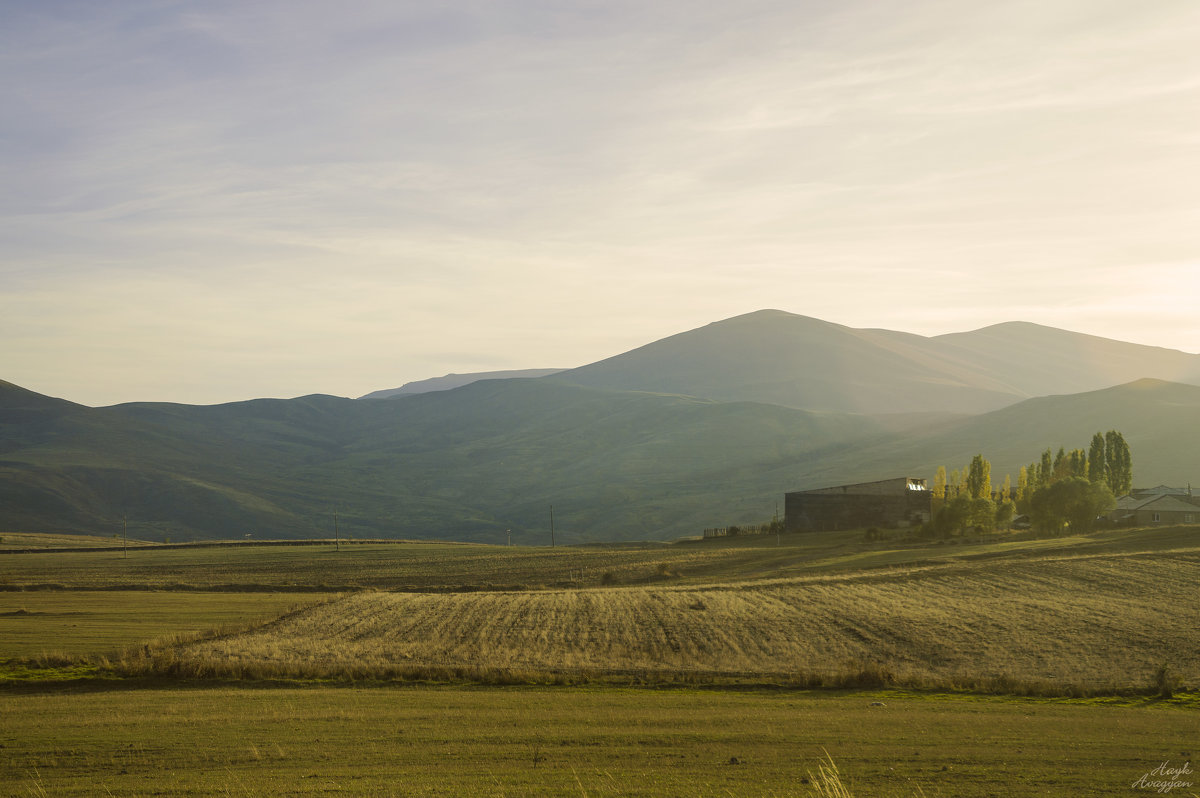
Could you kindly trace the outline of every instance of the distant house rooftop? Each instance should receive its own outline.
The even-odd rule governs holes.
[[[1186,488],[1179,488],[1161,485],[1151,488],[1136,488],[1131,491],[1130,495],[1135,497],[1148,496],[1192,496],[1192,490],[1190,485]]]
[[[1113,522],[1140,525],[1166,523],[1183,523],[1188,524],[1200,522],[1200,497],[1191,496],[1190,489],[1181,491],[1160,486],[1158,488],[1137,490],[1126,496],[1118,497],[1116,506],[1108,515]]]

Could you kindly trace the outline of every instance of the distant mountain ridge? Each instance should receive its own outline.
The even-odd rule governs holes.
[[[903,475],[930,477],[938,465],[961,469],[976,452],[990,458],[997,483],[1049,447],[1085,447],[1094,431],[1120,428],[1133,449],[1136,484],[1200,484],[1200,386],[1200,357],[1019,323],[931,338],[882,330],[859,330],[777,311],[762,311],[686,332],[589,366],[539,377],[491,378],[475,375],[461,387],[445,388],[444,377],[378,402],[315,395],[286,400],[264,399],[209,406],[139,402],[94,409],[0,382],[0,531],[67,531],[108,534],[126,517],[143,538],[322,537],[331,534],[331,511],[337,509],[344,533],[360,537],[418,537],[500,542],[510,528],[515,542],[542,543],[552,503],[561,541],[675,538],[710,526],[765,521],[785,491]],[[1157,371],[1182,375],[1179,381],[1145,378]],[[1116,386],[1107,381],[1145,370]],[[1021,398],[1035,389],[1052,395]],[[1100,383],[1082,393],[1069,388]]]
[[[1006,323],[970,332],[931,337],[878,329],[858,329],[775,310],[765,310],[728,319],[663,339],[614,357],[555,375],[548,379],[585,386],[670,393],[728,401],[757,401],[798,408],[879,414],[936,411],[982,413],[1040,395],[1090,391],[1147,377],[1200,385],[1200,355],[1115,341],[1026,323]]]
[[[1038,397],[985,414],[945,420],[934,425],[900,432],[891,438],[829,455],[823,461],[824,477],[814,480],[832,485],[860,480],[868,466],[891,467],[894,475],[932,476],[939,464],[949,469],[964,469],[975,454],[982,453],[992,464],[992,480],[999,486],[1007,473],[1015,486],[1020,467],[1033,463],[1045,448],[1087,448],[1094,433],[1118,428],[1129,443],[1134,457],[1134,485],[1183,484],[1200,476],[1200,386],[1149,379],[1140,380],[1091,392]]]
[[[460,374],[452,373],[441,377],[409,382],[397,388],[374,391],[358,398],[360,399],[382,399],[400,395],[407,395],[450,390],[479,381],[492,379],[537,378],[559,373],[565,369],[559,368],[508,370]]]
[[[518,542],[544,542],[549,505],[554,505],[560,541],[674,538],[710,526],[765,521],[785,491],[897,476],[930,476],[938,464],[961,469],[976,452],[989,457],[997,484],[1050,446],[1086,446],[1093,431],[1120,427],[1134,451],[1136,484],[1200,484],[1200,387],[1146,380],[1086,394],[1039,398],[977,417],[926,419],[922,427],[899,428],[875,417],[635,392],[602,391],[540,380],[483,380],[453,391],[368,402],[324,396],[206,406],[135,404],[93,409],[73,404],[35,426],[9,420],[8,409],[0,404],[0,535],[5,531],[115,532],[124,516],[142,538],[326,537],[336,507],[345,533],[357,537],[418,537],[499,542],[507,528]]]

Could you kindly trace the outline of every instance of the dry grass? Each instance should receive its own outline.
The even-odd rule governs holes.
[[[819,763],[816,774],[809,773],[809,778],[814,796],[818,798],[853,798],[853,795],[842,780],[840,770],[830,755],[825,751],[825,759]]]
[[[1162,662],[1169,662],[1184,685],[1200,683],[1200,639],[1194,633],[1200,602],[1194,587],[1200,579],[1200,556],[1100,556],[961,564],[914,570],[697,587],[636,587],[452,594],[358,593],[290,616],[252,632],[198,642],[168,653],[171,667],[186,672],[237,675],[306,675],[459,673],[465,676],[541,673],[588,675],[623,674],[653,679],[764,678],[846,687],[900,684],[1014,692],[1085,693],[1148,687]]]
[[[330,541],[291,542],[304,545],[267,545],[242,541],[196,548],[159,545],[131,549],[127,558],[121,550],[15,554],[0,547],[0,590],[72,589],[264,592],[309,590],[324,591],[374,589],[428,592],[673,584],[706,585],[736,581],[855,572],[979,560],[1095,554],[1200,554],[1200,526],[1109,530],[1071,537],[1041,538],[1023,533],[938,542],[896,539],[865,543],[861,533],[823,533],[723,538],[701,542],[622,544],[598,546],[528,547],[422,542],[343,542],[339,552]]]
[[[67,548],[106,548],[123,546],[121,535],[108,536],[38,533],[5,532],[0,535],[0,550],[21,550]],[[126,541],[130,548],[156,545],[154,544],[130,538]]]
[[[714,562],[738,561],[741,552],[724,548],[651,544],[625,546],[534,548],[422,542],[343,542],[339,550],[330,542],[301,545],[240,544],[200,547],[157,546],[131,550],[127,558],[121,550],[0,554],[0,590],[75,589],[121,589],[230,592],[314,590],[323,591],[374,588],[392,590],[451,591],[599,585],[607,573],[621,583],[664,581],[679,571],[703,568]],[[662,574],[659,567],[667,562],[670,574]]]

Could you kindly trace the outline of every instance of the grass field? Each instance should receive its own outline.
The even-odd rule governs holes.
[[[606,583],[641,585],[665,583],[696,585],[819,574],[845,574],[868,570],[993,559],[1015,560],[1059,554],[1187,553],[1200,551],[1200,525],[1131,530],[1110,530],[1068,537],[1007,535],[936,542],[898,539],[868,542],[861,535],[843,532],[724,538],[701,542],[620,544],[610,546],[514,547],[467,544],[410,542],[344,543],[338,551],[332,543],[294,546],[247,544],[193,548],[157,545],[130,551],[128,559],[119,551],[0,554],[0,591],[48,588],[71,589],[132,589],[222,591],[357,590],[453,591],[597,586]]]
[[[238,627],[275,618],[290,609],[321,599],[311,593],[159,593],[144,591],[28,591],[0,593],[0,663],[5,658],[32,658],[47,655],[56,658],[81,655],[106,655],[159,638],[197,634],[221,627]]]
[[[179,656],[206,672],[277,675],[403,674],[407,666],[464,667],[495,672],[638,673],[652,680],[696,676],[814,679],[829,685],[860,668],[886,671],[900,684],[1058,692],[1134,689],[1149,686],[1157,666],[1168,662],[1186,684],[1200,684],[1200,593],[1200,556],[1093,555],[1012,562],[989,560],[900,571],[689,587],[639,587],[446,594],[359,592],[290,616],[263,629],[188,645]]]
[[[106,536],[38,533],[5,532],[0,538],[0,550],[52,548],[81,548],[120,547],[124,543],[119,536]],[[156,545],[144,541],[129,539],[125,541],[130,548]]]
[[[1197,742],[1197,712],[1166,702],[1135,700],[1108,703],[989,699],[884,693],[852,694],[637,689],[416,687],[383,689],[155,689],[90,692],[0,693],[0,789],[7,795],[189,795],[562,796],[812,796],[807,779],[828,752],[856,796],[1124,796],[1140,794],[1129,786],[1164,761],[1179,765],[1190,760]]]
[[[0,555],[0,795],[354,795],[811,796],[818,767],[828,751],[854,796],[1136,795],[1151,791],[1130,786],[1163,763],[1188,764],[1200,736],[1199,527],[1175,527],[1046,539],[1016,536],[944,543],[823,535],[557,549],[414,543],[192,548],[152,547],[131,552],[89,551]],[[1187,688],[1164,700],[1148,690],[1163,662]],[[910,691],[829,687],[905,684]]]
[[[275,546],[255,545],[191,548],[162,546],[131,552],[127,559],[120,551],[0,554],[0,590],[51,588],[266,591],[312,589],[328,591],[373,588],[396,590],[477,590],[495,587],[524,588],[583,583],[599,584],[607,572],[628,580],[650,578],[663,558],[678,566],[729,557],[723,549],[692,549],[652,543],[634,546],[536,548],[437,543],[354,543],[335,548],[332,541],[325,545]]]

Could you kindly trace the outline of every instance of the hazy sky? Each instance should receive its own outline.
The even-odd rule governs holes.
[[[1200,353],[1200,4],[1193,0],[980,2],[566,0],[93,2],[0,2],[0,379],[90,405],[142,399],[202,403],[316,392],[355,395],[449,372],[581,365],[705,323],[763,308],[775,308],[846,324],[937,334],[1017,319]]]

